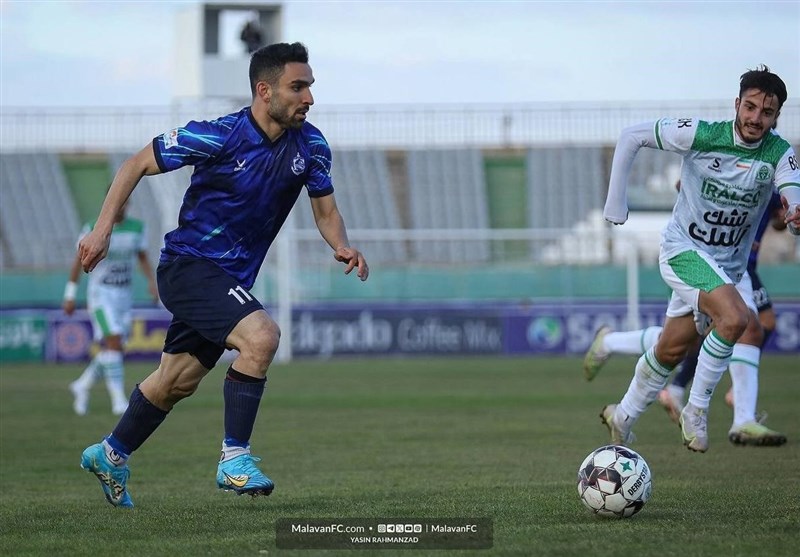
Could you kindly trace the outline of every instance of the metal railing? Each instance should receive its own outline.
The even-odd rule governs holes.
[[[309,120],[320,128],[334,148],[366,147],[379,148],[453,147],[473,146],[485,148],[542,145],[614,145],[621,129],[628,125],[667,116],[697,116],[711,121],[733,118],[733,103],[729,101],[699,101],[695,102],[601,103],[543,103],[508,106],[397,105],[349,106],[314,106]],[[7,151],[54,150],[64,152],[85,152],[139,149],[158,134],[192,120],[212,119],[237,110],[249,102],[231,99],[176,103],[159,107],[77,108],[38,108],[4,107],[0,110],[0,150]],[[782,136],[795,145],[800,145],[800,101],[788,101],[782,110],[779,130]]]

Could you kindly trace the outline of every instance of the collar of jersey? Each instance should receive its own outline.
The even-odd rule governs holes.
[[[246,107],[246,113],[248,120],[257,133],[259,134],[269,147],[271,147],[280,142],[284,137],[288,135],[288,130],[284,130],[284,132],[279,136],[277,140],[273,141],[270,139],[266,133],[259,125],[252,114],[250,107]]]
[[[758,149],[761,145],[763,138],[755,143],[746,143],[739,137],[735,127],[735,121],[731,121],[733,140],[734,146],[749,150],[753,150]]]

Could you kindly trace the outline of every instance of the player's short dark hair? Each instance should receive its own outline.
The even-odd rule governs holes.
[[[739,98],[741,98],[744,92],[749,89],[757,89],[770,96],[775,96],[779,104],[779,110],[788,98],[786,86],[782,79],[776,74],[772,73],[768,67],[762,64],[757,68],[753,70],[749,70],[741,76],[740,85]]]
[[[252,94],[255,95],[257,81],[265,81],[271,85],[275,85],[282,74],[287,63],[295,62],[308,64],[308,51],[306,46],[298,41],[294,43],[276,43],[259,48],[251,56],[249,70],[249,76]]]

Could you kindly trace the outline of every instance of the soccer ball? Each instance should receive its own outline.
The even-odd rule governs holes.
[[[592,451],[582,462],[578,471],[577,480],[578,493],[584,505],[597,515],[610,517],[627,518],[638,512],[650,498],[652,490],[652,479],[650,469],[645,460],[636,452],[626,447],[615,445],[607,445]]]

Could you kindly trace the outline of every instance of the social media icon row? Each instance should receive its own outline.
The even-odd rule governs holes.
[[[378,533],[422,533],[422,524],[378,524]]]

